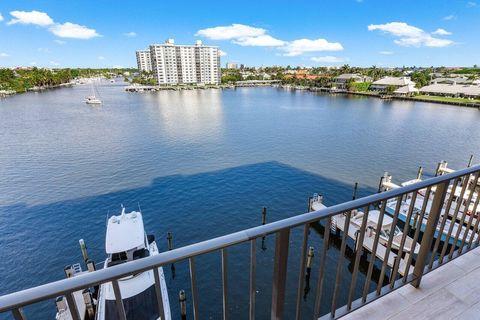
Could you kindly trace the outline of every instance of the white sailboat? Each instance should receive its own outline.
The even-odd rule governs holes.
[[[92,95],[87,97],[85,100],[86,103],[89,104],[93,104],[95,105],[102,104],[102,100],[101,100],[95,95],[96,91],[97,91],[95,87],[94,81],[92,78],[91,83]]]

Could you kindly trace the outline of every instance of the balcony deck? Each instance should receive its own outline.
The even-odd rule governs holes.
[[[373,320],[378,319],[471,319],[477,319],[480,314],[480,246],[431,272],[423,276],[420,286],[418,290],[409,284],[343,317],[342,320],[365,319]]]

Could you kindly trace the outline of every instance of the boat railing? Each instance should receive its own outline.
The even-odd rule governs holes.
[[[408,284],[418,287],[424,275],[479,245],[479,219],[472,220],[475,214],[467,215],[465,210],[460,211],[462,204],[453,202],[455,191],[458,187],[463,197],[473,178],[475,189],[478,184],[480,164],[424,180],[419,182],[303,214],[225,235],[119,265],[87,273],[80,276],[61,280],[0,296],[0,313],[11,312],[16,320],[26,319],[23,307],[65,295],[74,320],[80,319],[73,292],[111,281],[115,293],[118,319],[125,319],[125,312],[119,287],[119,279],[140,272],[153,270],[156,281],[156,289],[159,312],[163,320],[163,307],[158,268],[180,261],[188,261],[190,272],[191,300],[193,319],[199,319],[198,286],[204,285],[197,282],[197,257],[217,251],[221,256],[222,288],[222,300],[224,319],[228,318],[229,308],[228,279],[235,275],[228,273],[228,265],[236,260],[227,259],[231,247],[244,243],[249,243],[250,253],[249,270],[249,290],[244,294],[249,296],[249,319],[255,319],[256,308],[270,308],[271,319],[283,319],[286,300],[287,273],[296,275],[298,280],[295,298],[295,319],[302,319],[304,284],[310,230],[314,223],[324,225],[323,238],[318,260],[318,280],[315,286],[313,318],[317,319],[322,316],[329,318],[338,318],[380,297]],[[403,236],[398,250],[395,254],[391,251],[394,231],[390,235],[385,246],[379,243],[380,231],[376,230],[367,269],[360,296],[356,296],[360,261],[363,242],[372,239],[366,236],[368,213],[374,206],[380,210],[377,228],[381,227],[388,199],[398,199],[392,218],[392,229],[398,224],[401,201],[406,194],[412,198],[403,229]],[[273,268],[273,282],[271,288],[271,305],[256,305],[257,240],[267,236],[275,236]],[[353,210],[360,210],[365,212],[356,238],[358,250],[354,251],[353,271],[345,276],[344,266],[350,221]],[[343,231],[340,235],[339,253],[328,257],[330,265],[333,256],[335,260],[335,274],[326,273],[327,255],[330,249],[332,219],[336,216],[345,213]],[[294,270],[288,270],[289,250],[294,250],[290,244],[292,228],[303,228],[298,265]],[[419,189],[426,189],[419,219],[413,219],[415,199]],[[408,234],[413,234],[413,246],[419,244],[418,254],[406,254],[403,250]],[[449,215],[441,213],[454,210],[452,219],[458,221],[468,232],[453,231],[453,223],[446,223]],[[343,306],[338,306],[341,292],[344,296],[340,300],[348,302]],[[327,277],[334,284],[324,288]],[[440,236],[448,224],[446,239]],[[349,289],[346,293],[341,287],[342,281]],[[374,264],[380,269],[380,273],[373,273]],[[449,245],[449,238],[454,238],[453,245]],[[477,196],[474,212],[479,204]],[[442,232],[435,232],[438,225]],[[385,253],[379,260],[379,252]],[[325,288],[332,291],[324,294]],[[207,301],[211,306],[216,301]],[[429,213],[426,206],[429,201]],[[428,219],[423,221],[427,213]],[[324,311],[321,315],[321,305]]]

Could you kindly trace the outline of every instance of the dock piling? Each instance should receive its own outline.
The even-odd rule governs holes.
[[[180,304],[181,318],[182,320],[186,320],[186,309],[187,311],[186,304],[186,295],[184,290],[182,288],[179,293],[179,300]]]
[[[421,179],[423,172],[423,168],[421,165],[418,170],[416,179],[419,180]]]
[[[168,250],[171,251],[173,247],[173,237],[171,233],[169,231],[167,234],[167,242]]]
[[[170,252],[173,248],[173,237],[171,233],[172,232],[167,232],[167,247]],[[173,263],[172,262],[171,267],[172,279],[175,279],[175,274],[176,276],[175,269],[175,264]]]
[[[83,239],[80,239],[79,242],[82,254],[85,264],[86,264],[89,259],[87,251],[86,245]]]
[[[357,196],[358,186],[358,182],[355,182],[352,196],[352,200],[355,200]]]
[[[93,299],[91,291],[88,289],[86,289],[82,291],[82,294],[86,309],[87,317],[88,320],[94,320],[95,316],[95,313]]]
[[[266,223],[266,219],[267,209],[268,208],[264,207],[262,209],[262,225],[265,225]],[[265,236],[263,236],[262,239],[261,249],[264,251],[267,249],[265,243]]]
[[[472,156],[471,154],[468,162],[467,167],[471,167],[473,160],[473,156],[474,158],[473,153]]]

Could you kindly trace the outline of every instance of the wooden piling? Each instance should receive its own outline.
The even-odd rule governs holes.
[[[472,156],[471,154],[468,162],[467,167],[471,167],[473,160],[473,156],[474,158],[473,153]]]
[[[181,314],[181,318],[182,320],[186,320],[186,295],[184,290],[180,290],[179,295],[180,308]]]
[[[416,179],[420,180],[422,176],[423,172],[423,168],[421,165],[418,170]]]
[[[355,182],[354,187],[353,193],[352,196],[352,200],[355,200],[357,196],[358,186],[358,182]]]
[[[171,249],[172,251],[173,245],[173,237],[171,233],[169,231],[167,234],[167,244],[169,252]]]
[[[79,242],[82,254],[85,264],[86,264],[86,263],[89,259],[87,251],[86,245],[83,239],[80,239]]]

